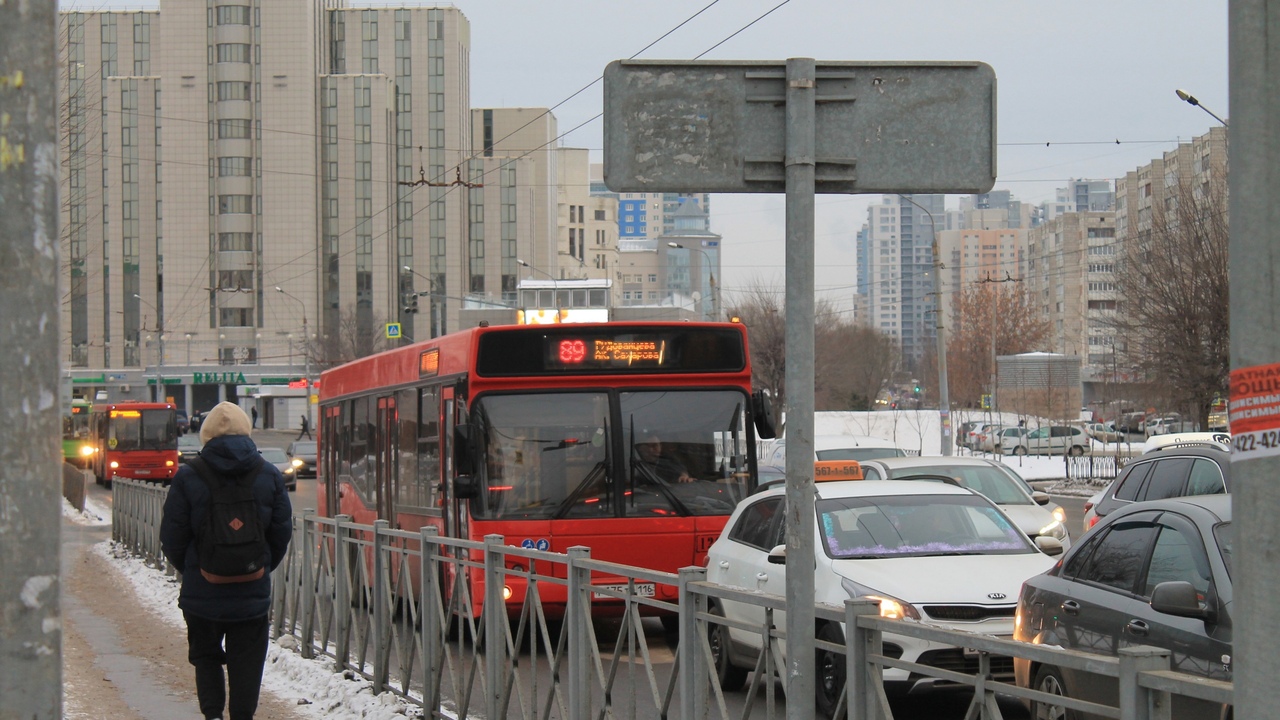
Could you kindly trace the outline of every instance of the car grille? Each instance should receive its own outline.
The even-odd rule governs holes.
[[[947,605],[924,605],[923,609],[928,616],[936,620],[968,622],[975,622],[993,618],[1010,618],[1016,615],[1016,606]]]
[[[979,659],[976,655],[966,656],[962,648],[951,648],[947,649],[927,651],[921,654],[916,662],[946,670],[968,674],[976,674],[979,669]],[[1012,682],[1014,678],[1013,658],[1008,656],[989,655],[992,679],[1005,682]],[[914,674],[910,678],[915,679],[921,676]]]

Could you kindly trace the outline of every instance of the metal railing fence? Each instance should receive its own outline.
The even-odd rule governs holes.
[[[786,610],[785,598],[708,583],[703,567],[664,573],[591,559],[589,548],[576,547],[563,554],[507,545],[501,536],[488,536],[481,542],[438,537],[433,527],[414,532],[306,514],[295,519],[295,533],[287,557],[273,575],[272,627],[276,636],[297,636],[302,656],[328,658],[335,670],[369,679],[376,693],[389,692],[425,709],[428,716],[586,720],[599,717],[730,718],[782,717],[784,623],[775,615]],[[1228,705],[1232,700],[1232,684],[1171,671],[1169,651],[1148,647],[1125,648],[1114,658],[880,617],[877,602],[848,600],[843,607],[817,606],[818,623],[841,625],[843,644],[817,637],[816,647],[846,655],[846,683],[835,714],[867,720],[890,720],[893,714],[881,681],[884,668],[900,668],[920,676],[975,688],[968,717],[999,719],[996,693],[1124,720],[1168,719],[1173,695]],[[1010,656],[1116,679],[1120,689],[1116,706],[1063,698],[992,679],[991,659]],[[154,566],[167,566],[159,552],[158,528],[165,490],[148,483],[116,480],[113,538]],[[719,686],[709,632],[723,625],[758,635],[763,651],[739,709]],[[883,653],[885,634],[913,637],[977,651],[977,669],[971,673],[901,660]],[[765,620],[758,627],[725,618],[716,610],[725,600],[761,606]],[[657,615],[675,618],[678,640],[673,653],[670,639],[645,619]],[[504,599],[504,587],[523,592],[523,600],[511,608]]]

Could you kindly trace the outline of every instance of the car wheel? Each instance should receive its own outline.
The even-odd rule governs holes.
[[[1023,456],[1025,456],[1028,452],[1025,446],[1021,446],[1014,447],[1013,454]]]
[[[816,670],[817,676],[815,685],[817,710],[829,718],[835,718],[835,712],[845,688],[846,672],[846,658],[844,654],[820,648],[816,651]],[[839,627],[833,624],[827,624],[822,627],[817,635],[818,639],[844,646],[845,642]]]
[[[733,665],[729,656],[729,628],[725,625],[708,622],[708,638],[713,662],[718,681],[722,690],[727,691],[736,691],[741,689],[746,683],[748,671]],[[722,612],[717,608],[711,612],[722,617]]]
[[[1065,685],[1060,672],[1057,668],[1050,666],[1042,666],[1037,673],[1033,684],[1034,689],[1045,693],[1062,697],[1067,697]],[[1060,705],[1032,701],[1031,708],[1031,717],[1035,720],[1075,720],[1076,713]]]

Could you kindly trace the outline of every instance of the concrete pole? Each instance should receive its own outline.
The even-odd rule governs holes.
[[[812,58],[790,58],[786,65],[785,187],[786,191],[786,361],[785,372],[787,426],[785,542],[789,550],[786,565],[787,632],[786,683],[786,720],[810,720],[815,715],[815,567],[814,407],[815,281],[814,220],[816,167],[816,64]]]
[[[1280,270],[1280,208],[1273,199],[1280,193],[1280,177],[1274,170],[1280,163],[1280,71],[1280,44],[1272,34],[1280,24],[1280,0],[1230,0],[1229,9],[1230,109],[1231,125],[1228,132],[1229,175],[1231,364],[1233,377],[1243,369],[1269,366],[1280,362],[1280,286],[1276,285]],[[1280,455],[1264,450],[1238,431],[1235,402],[1241,394],[1232,378],[1232,428],[1236,443],[1233,459],[1233,518],[1235,526],[1234,627],[1247,629],[1234,635],[1235,707],[1241,718],[1270,717],[1280,700],[1280,689],[1274,681],[1280,673],[1280,658],[1274,648],[1280,633],[1280,615],[1274,611],[1276,594],[1280,589],[1280,537],[1275,520],[1280,504]],[[1270,413],[1271,430],[1276,428],[1275,406],[1254,408]]]
[[[5,432],[0,433],[0,610],[0,717],[42,720],[62,717],[62,619],[59,577],[61,479],[59,359],[60,315],[58,288],[58,200],[56,3],[0,2],[0,218],[0,307],[6,308],[0,328],[0,393]]]

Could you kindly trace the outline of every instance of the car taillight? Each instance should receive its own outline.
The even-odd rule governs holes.
[[[1096,515],[1089,519],[1088,528],[1092,528],[1101,519]]]
[[[1086,501],[1083,507],[1083,511],[1087,512],[1093,508],[1094,504],[1090,501]]]

